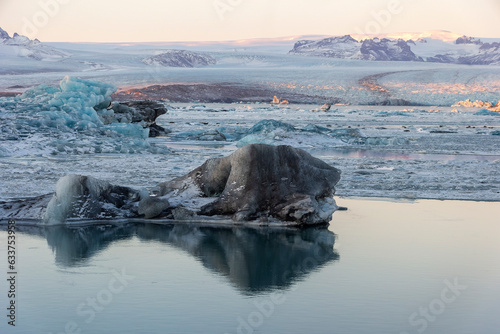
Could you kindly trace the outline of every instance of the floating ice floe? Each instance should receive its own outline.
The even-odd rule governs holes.
[[[408,143],[408,139],[403,137],[369,137],[364,135],[361,130],[353,128],[331,129],[313,124],[309,124],[302,128],[297,128],[287,123],[270,119],[272,120],[262,120],[249,129],[245,135],[236,143],[237,147],[242,147],[246,145],[258,143],[272,145],[295,145],[301,147],[322,147],[343,146],[347,144],[354,145],[403,145]]]
[[[500,112],[498,112],[491,110],[485,109],[483,109],[475,113],[474,114],[474,115],[485,116],[500,116]]]

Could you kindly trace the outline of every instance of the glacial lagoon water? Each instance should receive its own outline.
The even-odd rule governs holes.
[[[41,228],[24,226],[17,221],[16,248],[17,253],[16,310],[16,327],[7,325],[8,283],[4,277],[0,282],[2,318],[0,333],[326,333],[393,333],[397,334],[410,333],[498,333],[500,326],[500,242],[500,203],[426,200],[406,201],[358,198],[341,198],[336,201],[350,210],[336,212],[329,227],[304,230],[157,224],[111,222],[101,225]],[[7,274],[7,226],[1,225],[0,248],[2,278]]]

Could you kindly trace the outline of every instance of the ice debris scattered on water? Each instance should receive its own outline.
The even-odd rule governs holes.
[[[474,114],[474,115],[485,116],[500,116],[500,112],[496,112],[496,111],[486,109],[482,109]]]
[[[404,138],[390,137],[369,137],[364,135],[360,129],[351,128],[331,129],[313,124],[309,124],[302,128],[297,128],[290,124],[271,119],[267,119],[259,122],[249,129],[243,137],[236,143],[237,147],[242,147],[249,144],[254,144],[258,143],[262,144],[275,145],[281,144],[305,146],[321,146],[321,143],[328,147],[335,146],[341,146],[346,144],[363,145],[403,145],[408,143],[408,139]]]
[[[116,106],[111,104],[111,95],[116,91],[116,87],[110,84],[92,81],[66,76],[61,81],[58,87],[42,85],[28,90],[22,94],[12,98],[0,98],[0,155],[33,154],[52,154],[69,153],[73,154],[90,153],[138,153],[144,150],[156,152],[158,149],[149,145],[145,140],[149,135],[149,122],[139,122],[133,123],[131,118],[115,113]]]

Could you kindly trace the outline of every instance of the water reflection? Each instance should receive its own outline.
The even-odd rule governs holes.
[[[66,267],[81,265],[116,241],[136,237],[143,241],[156,241],[185,251],[200,261],[205,267],[218,274],[227,277],[236,288],[245,293],[252,294],[279,288],[285,288],[328,263],[338,259],[338,254],[334,250],[335,235],[325,227],[302,229],[283,229],[228,227],[203,227],[183,224],[171,225],[163,225],[138,223],[122,225],[108,225],[76,227],[56,226],[24,231],[33,234],[44,234],[49,245],[54,252],[56,264]]]
[[[177,225],[167,229],[163,226],[153,225],[138,225],[137,232],[138,238],[163,242],[173,245],[186,251],[201,261],[204,266],[219,274],[226,276],[238,289],[250,293],[260,292],[280,287],[286,287],[307,274],[334,260],[338,259],[338,255],[333,249],[335,235],[326,228],[313,228],[302,230],[293,229],[287,230],[276,230],[235,227],[231,228],[204,228],[181,225]]]

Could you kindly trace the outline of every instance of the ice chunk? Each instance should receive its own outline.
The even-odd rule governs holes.
[[[170,207],[170,205],[167,199],[156,197],[148,196],[140,200],[138,207],[138,214],[143,215],[147,219],[154,218],[160,215],[162,212]]]
[[[73,175],[69,175],[59,179],[56,185],[56,192],[48,204],[44,217],[44,222],[48,224],[59,224],[64,222],[69,218],[91,219],[119,217],[125,217],[133,215],[132,210],[140,195],[139,192],[127,187],[115,186],[105,181],[99,180],[89,176]]]
[[[244,137],[237,142],[238,147],[256,143],[273,145],[280,144],[311,146],[338,146],[347,143],[355,144],[357,143],[362,144],[364,138],[359,129],[331,129],[313,124],[309,124],[302,129],[296,128],[290,124],[275,120],[264,120],[259,122],[250,129]]]
[[[297,129],[290,124],[275,120],[271,119],[267,119],[261,121],[256,124],[250,129],[248,130],[247,135],[254,134],[269,133],[278,130],[282,130],[290,132],[296,131]]]
[[[498,112],[491,110],[485,109],[483,109],[475,113],[474,114],[474,115],[485,116],[500,116],[500,112]]]
[[[331,129],[330,129],[320,126],[312,124],[309,124],[303,128],[302,127],[302,131],[304,131],[314,133],[318,133],[322,134],[331,132]]]
[[[402,111],[382,111],[377,113],[376,113],[374,117],[383,117],[398,116],[411,117],[413,116],[409,114]]]
[[[25,93],[15,97],[15,101],[21,106],[20,111],[27,113],[33,113],[48,117],[51,121],[46,121],[43,125],[53,127],[62,124],[59,122],[52,122],[59,118],[63,118],[67,127],[76,127],[78,129],[85,129],[89,128],[88,122],[94,123],[89,127],[94,127],[101,126],[103,123],[97,111],[106,108],[111,102],[111,94],[117,90],[113,85],[102,83],[67,76],[62,79],[59,85],[59,88],[42,85],[26,91]],[[86,121],[85,126],[77,125],[79,121]]]
[[[251,144],[265,144],[272,145],[283,140],[284,138],[288,138],[301,131],[297,129],[290,124],[275,120],[271,119],[267,119],[259,122],[247,131],[246,135],[238,141],[237,146],[242,147]]]
[[[177,140],[187,140],[208,141],[226,141],[227,139],[225,135],[219,131],[217,130],[209,130],[207,131],[198,131],[184,132],[179,134],[174,137]]]
[[[106,128],[129,137],[132,137],[146,139],[149,137],[149,128],[144,128],[139,124],[118,123],[114,123],[106,126]]]

